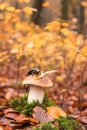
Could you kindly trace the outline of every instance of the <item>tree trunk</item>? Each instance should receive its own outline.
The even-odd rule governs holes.
[[[32,20],[35,24],[39,24],[40,16],[42,8],[42,4],[44,0],[37,0],[35,1],[34,1],[32,5],[33,7],[33,8],[37,9],[38,12],[34,12],[31,18],[31,22]]]
[[[62,9],[61,10],[62,14],[61,18],[64,19],[68,19],[68,0],[62,0]]]
[[[77,12],[78,10],[78,14],[77,19],[78,17],[79,30],[80,33],[83,32],[84,26],[84,18],[85,20],[84,11],[84,7],[80,5],[82,4],[80,4],[82,0],[78,0],[77,8],[78,6],[77,10],[78,8]]]

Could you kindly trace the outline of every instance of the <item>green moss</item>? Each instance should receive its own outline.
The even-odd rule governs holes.
[[[49,106],[58,106],[52,101],[53,100],[49,98],[47,94],[45,94],[45,97],[42,104],[41,105],[44,109]]]
[[[14,109],[21,113],[22,113],[28,116],[32,116],[32,111],[35,106],[40,106],[45,109],[46,107],[51,106],[56,106],[56,105],[52,100],[48,98],[47,94],[46,94],[43,102],[41,105],[38,101],[30,103],[27,102],[28,96],[26,93],[25,95],[18,98],[16,98],[10,102],[10,106]],[[69,117],[60,117],[57,119],[53,122],[52,122],[41,124],[41,127],[39,128],[34,129],[36,130],[79,130],[77,129],[82,130],[81,126],[76,120]]]
[[[10,102],[10,106],[14,109],[21,113],[26,114],[24,115],[31,116],[32,115],[32,111],[33,109],[36,105],[40,105],[41,104],[37,101],[38,102],[33,102],[29,104],[27,101],[28,96],[26,93],[25,95],[18,98],[16,98]]]
[[[39,103],[39,101],[34,101],[31,103],[29,103],[27,102],[28,96],[26,93],[25,95],[18,98],[16,98],[10,102],[10,106],[14,109],[21,113],[26,114],[24,115],[31,116],[32,115],[32,111],[35,106],[40,106],[45,109],[48,105],[49,106],[55,105],[53,101],[51,99],[50,100],[46,94],[44,100],[42,104]]]
[[[58,130],[58,127],[53,125],[51,122],[46,123],[42,124],[41,128],[36,128],[33,130]]]
[[[57,121],[58,121],[60,129],[61,130],[82,130],[81,126],[76,120],[69,117],[59,117]]]
[[[40,128],[36,128],[33,130],[82,130],[82,128],[80,124],[80,122],[79,124],[76,120],[69,117],[59,117],[58,119],[53,122],[46,123],[42,124]]]

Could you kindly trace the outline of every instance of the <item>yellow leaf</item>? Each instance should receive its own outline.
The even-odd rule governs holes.
[[[13,23],[18,22],[19,22],[20,18],[19,19],[18,15],[13,15],[12,18],[12,22],[15,22]],[[14,14],[15,14],[15,13],[14,12]]]
[[[69,24],[67,22],[63,22],[62,25],[64,27],[69,27]]]
[[[29,7],[24,7],[23,9],[24,13],[28,14],[32,14],[32,9]]]
[[[10,14],[6,14],[5,16],[5,20],[8,21],[12,18],[12,15]]]
[[[3,20],[4,19],[4,15],[2,14],[0,14],[0,20]]]
[[[4,61],[8,60],[9,56],[7,55],[5,56],[4,56],[0,58],[0,62],[4,62]]]
[[[1,63],[5,60],[3,58],[0,58],[0,63]]]
[[[20,52],[19,51],[18,49],[12,49],[11,52],[12,54],[16,54]]]
[[[10,7],[6,7],[7,12],[8,11],[12,11],[11,12],[15,11],[15,8],[12,6],[8,6]]]
[[[29,3],[31,1],[29,0],[24,0],[24,2]]]
[[[8,5],[7,3],[0,3],[0,10],[4,10]]]
[[[64,78],[61,76],[57,76],[57,78],[59,81],[63,81]]]
[[[62,28],[60,31],[63,35],[67,36],[71,34],[71,31],[70,30],[66,28]]]
[[[28,42],[27,44],[27,48],[33,48],[34,47],[34,43],[32,42]]]
[[[22,24],[19,22],[18,21],[15,25],[16,29],[20,29],[19,30],[23,28]]]
[[[44,7],[49,7],[50,5],[51,4],[47,1],[48,2],[45,2],[41,5]]]
[[[80,6],[87,7],[87,1],[82,1],[80,4],[82,5]]]
[[[7,55],[7,51],[3,51],[5,52],[0,52],[0,57],[5,56],[3,55]]]
[[[23,3],[23,0],[18,0],[19,3]]]
[[[19,69],[22,70],[23,70],[27,68],[27,66],[23,66]]]
[[[49,106],[51,107],[47,107],[47,114],[52,116],[52,117],[56,119],[57,118],[61,116],[64,117],[66,117],[66,114],[61,108],[53,106]]]
[[[16,13],[21,13],[21,10],[20,9],[16,9],[15,12]]]
[[[61,25],[61,23],[57,21],[55,21],[48,23],[48,24],[45,28],[45,30],[54,31],[58,31],[60,29]]]
[[[60,92],[61,94],[66,92],[67,90],[66,89],[62,89]]]

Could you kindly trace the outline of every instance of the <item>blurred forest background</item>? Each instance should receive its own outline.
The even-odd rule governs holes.
[[[0,0],[0,81],[1,87],[5,86],[2,90],[3,92],[0,93],[0,102],[5,102],[9,100],[15,96],[13,95],[20,95],[11,88],[7,90],[6,86],[17,86],[15,87],[21,86],[21,82],[24,78],[28,69],[37,67],[44,71],[55,69],[59,70],[56,75],[53,75],[54,81],[54,88],[50,90],[50,95],[58,105],[59,103],[65,110],[70,113],[74,113],[80,110],[84,110],[87,106],[87,1],[85,0]]]

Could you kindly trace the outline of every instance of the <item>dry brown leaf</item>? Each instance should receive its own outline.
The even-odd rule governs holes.
[[[4,126],[9,125],[12,121],[13,123],[13,120],[2,117],[0,119],[0,125]]]
[[[4,117],[7,118],[14,120],[16,123],[20,123],[21,124],[26,123],[33,124],[37,124],[39,122],[35,119],[30,117],[27,117],[23,114],[21,114],[11,108],[9,108],[5,110],[4,113],[5,114]]]
[[[3,114],[3,112],[0,112],[0,116],[4,115]]]
[[[82,110],[86,108],[87,108],[87,101],[83,102],[82,101],[81,108]]]
[[[33,113],[32,116],[41,123],[43,122],[47,122],[55,120],[49,115],[47,115],[45,110],[39,106],[37,106],[33,109]]]
[[[39,122],[34,119],[35,118],[28,117],[24,116],[26,115],[20,114],[16,119],[17,122],[20,123],[30,123],[35,124],[33,123],[37,123]]]
[[[47,114],[52,116],[53,118],[57,118],[61,116],[66,117],[66,114],[61,108],[53,106],[49,106],[51,107],[47,107]]]
[[[1,126],[0,125],[0,130],[4,130],[5,129]]]
[[[5,95],[6,100],[8,101],[12,99],[17,96],[17,92],[13,89],[12,88],[8,88]]]
[[[81,112],[81,116],[87,116],[87,107],[85,110]]]
[[[12,128],[10,126],[6,125],[4,129],[5,130],[12,130]]]
[[[19,113],[17,111],[11,108],[7,108],[9,109],[4,110],[4,113],[5,115],[9,113]]]
[[[7,115],[6,113],[4,117],[11,119],[16,121],[16,120],[18,116],[18,114],[14,113],[11,112],[10,114],[8,111]]]
[[[83,116],[81,117],[77,117],[77,120],[85,124],[87,124],[87,116]]]
[[[3,116],[4,113],[2,112],[7,108],[9,107],[7,106],[0,106],[0,116]]]

